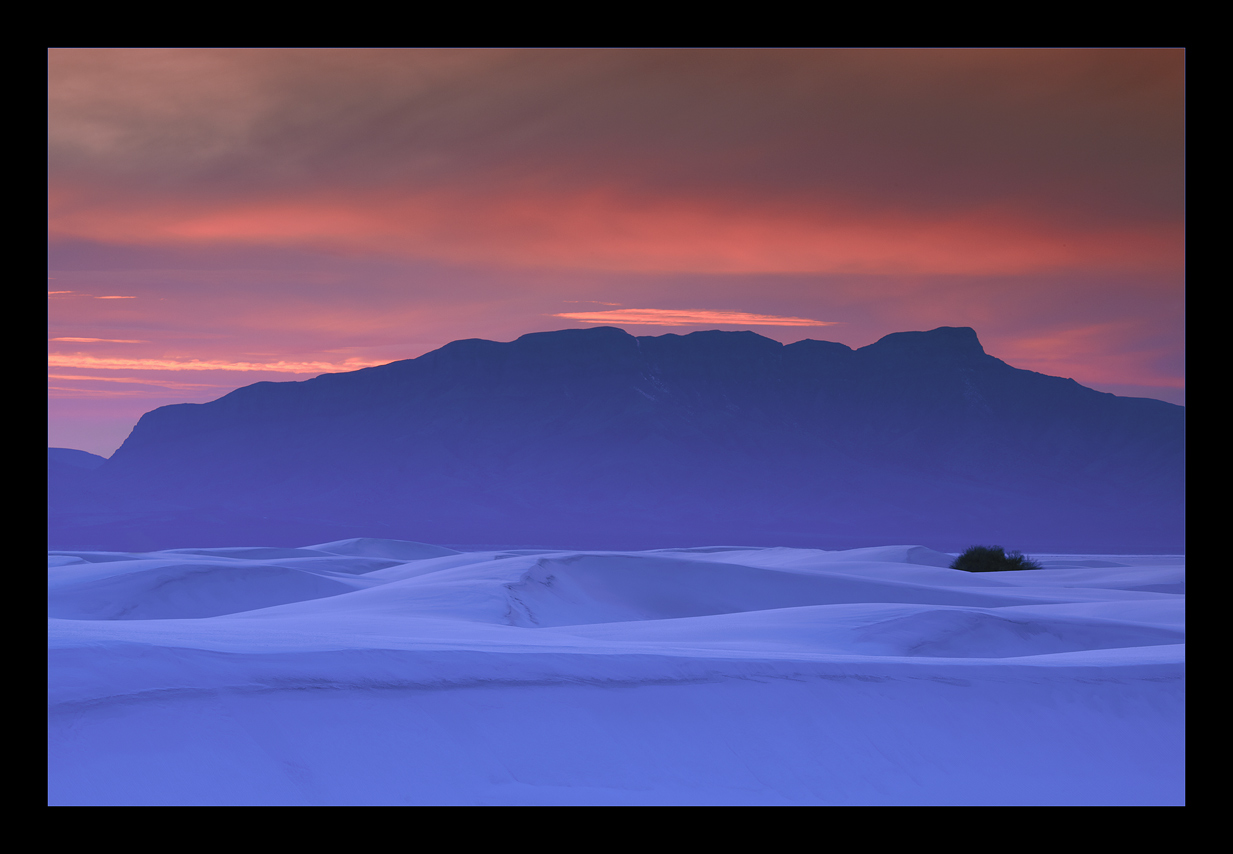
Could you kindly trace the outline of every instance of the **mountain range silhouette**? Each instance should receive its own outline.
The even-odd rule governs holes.
[[[748,331],[636,337],[611,326],[527,334],[510,343],[463,339],[414,359],[297,382],[256,382],[208,403],[165,406],[145,414],[121,447],[105,463],[49,455],[49,544],[54,548],[141,550],[187,546],[291,545],[363,535],[455,544],[517,544],[599,549],[634,549],[725,544],[836,548],[911,542],[951,551],[980,542],[1039,552],[1176,553],[1184,552],[1184,408],[1158,400],[1114,396],[1060,378],[1015,368],[985,353],[974,330],[962,326],[892,334],[862,349],[813,339],[785,345]]]

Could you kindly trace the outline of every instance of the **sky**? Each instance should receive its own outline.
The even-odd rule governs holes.
[[[49,445],[111,455],[145,411],[171,403],[206,402],[253,381],[294,381],[414,357],[461,338],[507,341],[532,332],[610,324],[638,335],[748,329],[786,343],[809,337],[862,347],[894,332],[970,325],[990,354],[1018,367],[1069,378],[1101,391],[1184,403],[1184,51],[1180,49],[57,49],[49,51]]]

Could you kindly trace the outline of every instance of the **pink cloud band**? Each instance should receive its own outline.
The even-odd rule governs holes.
[[[49,354],[48,367],[82,368],[110,370],[206,371],[254,371],[303,374],[308,373],[314,374],[349,371],[383,364],[387,361],[369,361],[353,358],[340,363],[320,362],[297,362],[281,361],[269,363],[233,362],[214,360],[129,359],[96,357],[78,354]]]
[[[643,309],[620,309],[608,311],[561,313],[552,316],[592,323],[671,326],[706,325],[710,324],[725,325],[800,326],[819,326],[836,325],[838,321],[822,321],[797,317],[767,315],[728,311]]]

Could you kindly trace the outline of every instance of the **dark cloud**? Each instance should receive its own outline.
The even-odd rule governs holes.
[[[1045,208],[1061,215],[1161,220],[1181,215],[1183,50],[196,50],[52,50],[52,175],[203,193],[259,193],[332,187],[466,190],[475,194],[528,186],[578,190],[614,186],[634,192],[812,201],[820,194],[859,207],[960,208],[1006,202]]]

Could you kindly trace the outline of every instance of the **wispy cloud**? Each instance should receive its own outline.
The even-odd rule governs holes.
[[[55,295],[73,295],[96,299],[136,299],[137,297],[133,295],[97,295],[69,290],[49,290],[47,293],[49,297]]]
[[[54,367],[119,370],[196,371],[252,371],[286,373],[313,374],[350,371],[384,364],[388,361],[370,361],[352,358],[341,363],[319,362],[294,362],[282,361],[265,363],[206,360],[133,359],[105,358],[76,354],[49,354],[48,365]]]
[[[551,316],[591,323],[675,326],[709,325],[812,326],[837,325],[837,321],[823,321],[806,318],[757,314],[729,311],[642,309],[620,309],[609,311],[583,312],[555,314]]]
[[[226,388],[230,386],[207,383],[189,383],[158,379],[159,380],[130,377],[114,377],[79,375],[49,374],[48,379],[55,380],[86,381],[93,382],[108,382],[126,384],[150,385],[179,390],[184,390],[202,388]],[[62,388],[58,390],[70,390]]]
[[[48,397],[59,398],[149,398],[149,393],[139,389],[112,389],[108,388],[96,389],[70,388],[48,385]]]
[[[49,340],[54,341],[76,342],[85,343],[149,343],[145,340],[127,339],[108,339],[84,337],[57,337]]]

